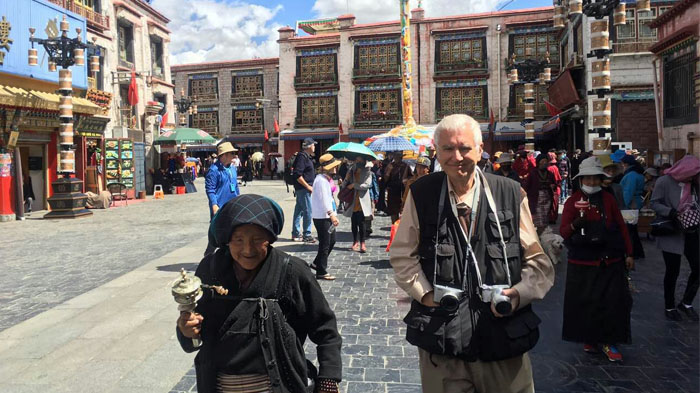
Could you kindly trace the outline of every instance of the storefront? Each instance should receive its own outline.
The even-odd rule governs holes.
[[[332,145],[337,142],[340,135],[338,129],[329,129],[325,130],[316,130],[312,131],[304,130],[285,130],[280,133],[280,139],[283,143],[283,147],[284,151],[279,152],[283,154],[285,162],[295,153],[301,151],[303,140],[307,138],[313,138],[318,144],[316,147],[316,157],[320,156],[319,152],[323,152]]]
[[[98,193],[105,189],[105,183],[103,167],[104,163],[104,153],[105,149],[104,140],[104,131],[110,118],[102,116],[80,116],[77,123],[76,131],[78,135],[75,139],[77,148],[76,151],[76,177],[83,180],[84,192],[88,192]]]

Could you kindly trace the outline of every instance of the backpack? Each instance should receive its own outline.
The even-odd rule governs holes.
[[[297,152],[292,155],[292,156],[287,162],[284,169],[284,177],[283,175],[284,180],[287,185],[293,185],[297,183],[297,179],[293,177],[294,165],[296,159],[299,152]]]

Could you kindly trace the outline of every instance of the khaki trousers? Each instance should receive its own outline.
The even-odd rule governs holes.
[[[461,359],[447,356],[431,354],[419,348],[419,362],[423,392],[428,393],[534,393],[534,384],[532,376],[532,369],[528,353],[509,359],[492,362],[484,362],[480,361],[468,362]]]

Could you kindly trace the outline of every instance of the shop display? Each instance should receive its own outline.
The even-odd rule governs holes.
[[[107,139],[105,142],[105,172],[106,184],[121,183],[125,184],[128,189],[134,189],[134,178],[133,169],[134,165],[133,158],[133,140],[129,139]]]

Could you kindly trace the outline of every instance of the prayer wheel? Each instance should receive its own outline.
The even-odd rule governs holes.
[[[551,81],[551,68],[549,67],[545,67],[544,70],[543,75],[544,73],[544,80],[547,82]]]
[[[528,139],[534,139],[535,137],[535,124],[530,122],[531,123],[527,123],[524,125],[525,131],[525,138]]]
[[[565,11],[565,7],[563,6],[555,6],[554,8],[553,25],[554,28],[564,28],[565,26],[565,20],[566,16]]]
[[[72,93],[72,74],[70,70],[68,69],[61,69],[59,72],[59,91],[66,91],[69,95],[71,91]]]
[[[179,118],[179,121],[181,125],[182,125],[186,124],[187,120],[186,116],[183,114],[181,114]]]
[[[60,128],[60,139],[59,141],[61,145],[72,146],[74,143],[73,136],[74,138],[73,127],[73,123],[61,123]]]
[[[33,48],[29,48],[28,51],[28,62],[29,66],[37,66],[38,62],[38,53],[37,49]]]
[[[618,26],[625,25],[626,23],[626,4],[621,2],[615,9],[614,14],[614,26]]]
[[[611,101],[608,97],[603,99],[593,99],[593,128],[601,129],[607,129],[611,128]]]
[[[84,50],[81,48],[74,48],[73,53],[76,67],[77,66],[83,66],[84,64]]]
[[[60,96],[59,99],[59,116],[65,118],[72,118],[73,114],[72,107],[73,109],[72,102],[72,97],[68,95],[69,96]]]
[[[510,70],[509,78],[511,83],[517,83],[518,81],[518,70],[515,68],[514,68]]]
[[[93,73],[98,73],[99,71],[100,65],[99,56],[91,56],[90,59],[90,72]]]
[[[609,41],[608,20],[594,20],[591,24],[591,50],[609,50]]]
[[[529,100],[534,100],[534,84],[532,83],[525,83],[524,86],[524,98],[526,101]]]
[[[528,57],[532,56],[534,55],[534,51],[533,48],[529,47],[526,47],[525,50],[525,56]]]
[[[49,72],[56,72],[57,68],[56,62],[50,61],[48,63],[48,68]]]
[[[67,33],[69,30],[69,23],[67,20],[66,16],[64,14],[63,18],[60,23],[60,29],[63,33]]]
[[[538,77],[540,85],[542,85],[546,84],[544,72],[541,72]]]
[[[534,102],[525,102],[524,105],[524,119],[527,120],[534,120],[534,106],[535,106]]]
[[[582,0],[570,0],[569,3],[569,14],[571,15],[575,15],[582,14],[582,8],[583,4]]]
[[[608,154],[610,154],[610,144],[611,140],[609,138],[605,137],[598,137],[593,139],[593,151],[595,155]]]
[[[65,173],[75,173],[75,158],[74,151],[70,150],[64,150],[60,152],[60,172]]]
[[[641,12],[649,12],[651,11],[650,4],[650,0],[637,0],[636,3],[636,10],[638,13]]]
[[[534,142],[530,142],[525,144],[525,150],[528,151],[535,151],[535,146]]]
[[[592,84],[593,90],[604,89],[610,90],[611,86],[610,65],[609,59],[606,58],[601,60],[595,60],[591,62],[592,66]]]

